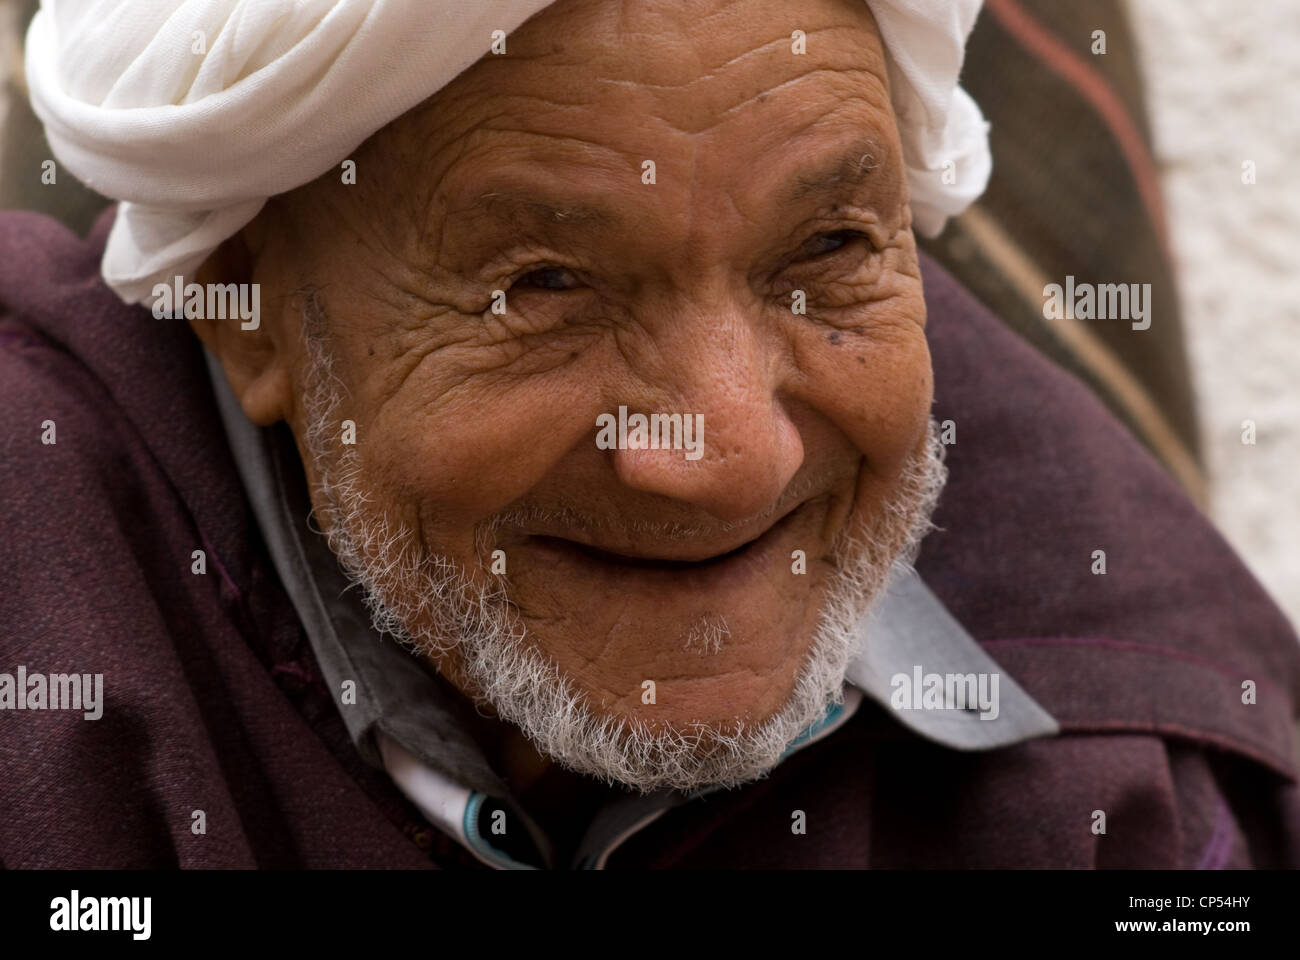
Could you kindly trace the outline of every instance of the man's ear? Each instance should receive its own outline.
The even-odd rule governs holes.
[[[260,310],[256,329],[244,329],[239,316],[226,319],[207,317],[189,318],[189,323],[194,332],[219,361],[230,385],[249,419],[260,425],[269,426],[285,418],[289,405],[291,386],[290,368],[275,310]],[[194,280],[206,289],[206,284],[252,284],[259,257],[264,248],[265,222],[260,213],[245,229],[222,243],[197,270]],[[262,307],[269,306],[259,292],[256,302]]]

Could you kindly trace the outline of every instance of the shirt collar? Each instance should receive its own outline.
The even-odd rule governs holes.
[[[883,597],[863,622],[860,653],[850,666],[845,678],[894,714],[900,723],[924,737],[958,750],[992,749],[1060,732],[1056,720],[995,662],[934,595],[913,568],[897,569]]]
[[[216,359],[205,349],[210,376],[237,469],[279,577],[302,622],[325,679],[357,749],[371,765],[385,769],[428,819],[493,867],[524,866],[495,849],[479,828],[482,798],[507,798],[511,792],[458,719],[456,708],[437,683],[397,642],[375,636],[367,615],[322,536],[309,532],[306,522],[310,505],[295,445],[285,424],[261,429],[246,418]],[[862,650],[848,670],[844,701],[790,746],[787,755],[831,733],[855,713],[865,695],[890,711],[904,727],[953,749],[989,749],[1059,732],[1055,720],[992,660],[911,569],[898,569],[872,613],[862,623]],[[599,813],[580,851],[583,864],[601,866],[615,845],[674,805],[696,796],[661,790],[646,797],[629,794]],[[975,701],[982,680],[997,710],[960,709],[951,694],[969,692]],[[520,810],[519,814],[545,855],[545,838]],[[345,700],[339,694],[350,681],[356,696]]]

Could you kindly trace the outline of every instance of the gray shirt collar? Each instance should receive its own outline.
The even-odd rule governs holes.
[[[370,764],[383,768],[376,734],[384,732],[425,763],[470,788],[496,797],[510,793],[458,719],[456,708],[431,676],[396,641],[376,636],[355,588],[351,588],[323,537],[307,528],[309,501],[295,444],[285,424],[261,429],[246,418],[216,359],[205,350],[218,406],[241,479],[278,574],[298,614],[335,700],[345,681],[356,683],[356,702],[338,705],[356,747]],[[1060,732],[1054,719],[1005,673],[952,616],[913,570],[893,578],[884,596],[862,625],[862,649],[845,678],[916,733],[957,750],[990,749]],[[982,681],[986,692],[996,693],[996,710],[956,709],[951,695],[978,692]]]

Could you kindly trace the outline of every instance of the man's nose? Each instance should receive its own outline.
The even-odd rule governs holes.
[[[621,482],[634,489],[659,494],[701,508],[723,522],[744,520],[773,507],[803,462],[804,450],[799,431],[787,412],[756,335],[742,326],[732,326],[729,335],[713,328],[710,345],[702,349],[697,340],[686,350],[672,377],[682,410],[654,409],[651,398],[628,404],[627,417],[641,412],[649,424],[675,424],[670,415],[680,414],[683,425],[702,426],[702,436],[690,435],[696,449],[668,448],[660,431],[660,449],[614,449],[615,470]]]

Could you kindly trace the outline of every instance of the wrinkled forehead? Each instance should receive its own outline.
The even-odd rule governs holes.
[[[394,186],[424,211],[435,203],[448,214],[490,196],[573,195],[578,202],[563,209],[571,224],[583,220],[583,198],[593,194],[641,207],[650,198],[634,195],[647,161],[654,161],[665,184],[693,183],[696,189],[661,192],[657,202],[692,206],[691,217],[707,216],[700,206],[710,197],[725,205],[724,191],[788,200],[801,182],[813,189],[874,170],[880,208],[897,208],[906,195],[883,46],[871,13],[863,0],[678,0],[672,3],[563,0],[546,8],[507,37],[504,52],[489,53],[441,91],[373,136],[363,149],[377,195],[356,198],[367,206],[384,205]]]
[[[665,121],[684,131],[701,133],[750,101],[827,73],[864,87],[863,93],[881,95],[881,107],[889,107],[883,47],[873,18],[865,0],[677,0],[667,3],[644,0],[563,0],[541,11],[510,36],[507,56],[489,54],[445,91],[450,98],[473,92],[517,93],[535,89],[557,98],[557,102],[595,97],[612,102],[619,91],[634,93],[622,105],[642,105],[660,112]]]

